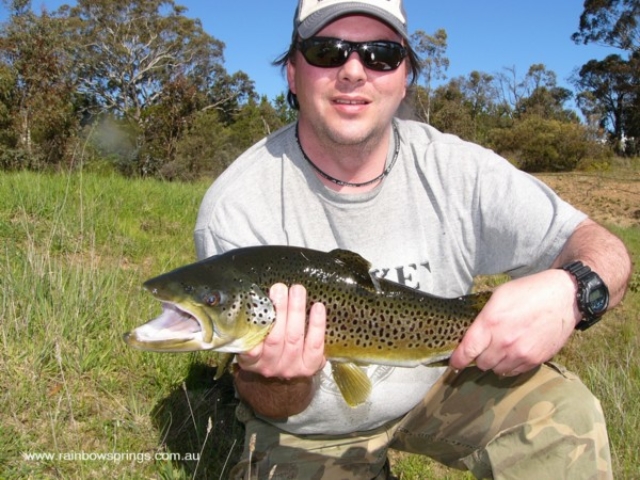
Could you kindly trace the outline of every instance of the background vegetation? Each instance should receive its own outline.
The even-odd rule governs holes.
[[[271,100],[257,95],[252,81],[243,71],[228,73],[224,66],[224,44],[204,31],[199,20],[186,17],[186,9],[172,0],[78,0],[73,6],[64,5],[54,12],[32,10],[30,0],[2,0],[10,14],[0,29],[0,169],[59,170],[85,168],[100,171],[116,171],[129,176],[188,180],[205,176],[214,177],[252,143],[296,118],[282,94]],[[569,170],[595,162],[601,167],[609,162],[612,154],[635,156],[638,152],[637,139],[640,129],[640,83],[638,61],[640,0],[586,0],[573,40],[579,43],[594,42],[610,46],[613,53],[604,59],[593,59],[578,69],[573,79],[574,91],[558,86],[556,75],[542,64],[532,65],[522,77],[512,67],[496,73],[476,71],[444,82],[448,65],[446,30],[440,29],[431,34],[418,30],[412,34],[412,42],[423,61],[423,72],[403,111],[403,115],[426,121],[441,129],[494,149],[527,171]],[[578,104],[582,116],[568,106]]]

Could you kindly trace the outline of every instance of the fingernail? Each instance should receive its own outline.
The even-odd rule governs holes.
[[[287,287],[283,284],[278,283],[273,285],[270,289],[269,295],[272,301],[276,303],[279,303],[285,299],[287,294]]]
[[[295,284],[291,286],[291,291],[296,295],[301,295],[306,293],[306,289],[301,285],[297,284]]]

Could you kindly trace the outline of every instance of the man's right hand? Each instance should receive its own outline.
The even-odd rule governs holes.
[[[276,308],[276,320],[272,329],[263,342],[245,354],[238,355],[238,363],[243,370],[251,371],[266,377],[276,377],[287,380],[300,377],[310,377],[322,369],[326,361],[324,357],[324,340],[326,321],[326,314],[324,305],[319,303],[314,304],[311,309],[308,327],[305,333],[306,317],[306,289],[300,285],[294,285],[289,289],[283,284],[275,284],[270,291],[270,297]]]
[[[312,306],[309,316],[308,327],[306,320],[306,290],[301,285],[293,285],[289,290],[284,284],[275,284],[270,291],[270,297],[276,307],[276,320],[272,329],[263,342],[248,352],[238,355],[237,360],[240,368],[235,377],[236,387],[241,398],[253,408],[257,413],[274,418],[283,418],[300,412],[307,407],[313,396],[313,376],[324,367],[326,361],[324,354],[324,339],[326,324],[326,311],[323,304],[317,303]]]

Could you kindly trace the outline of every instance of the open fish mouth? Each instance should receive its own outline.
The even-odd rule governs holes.
[[[164,351],[171,344],[179,344],[192,341],[202,342],[204,340],[203,335],[203,329],[201,323],[193,315],[174,304],[166,302],[162,302],[162,313],[154,319],[136,328],[129,333],[125,335],[125,340],[129,345],[138,347],[142,346],[151,347],[155,344]]]

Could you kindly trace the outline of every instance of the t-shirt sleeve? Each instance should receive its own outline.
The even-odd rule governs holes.
[[[549,187],[534,177],[517,169],[505,160],[491,152],[482,159],[478,167],[477,183],[472,201],[475,205],[474,212],[473,231],[467,230],[465,234],[474,240],[467,240],[474,243],[476,270],[482,274],[506,273],[516,278],[540,271],[549,267],[579,223],[587,216],[563,200]]]

